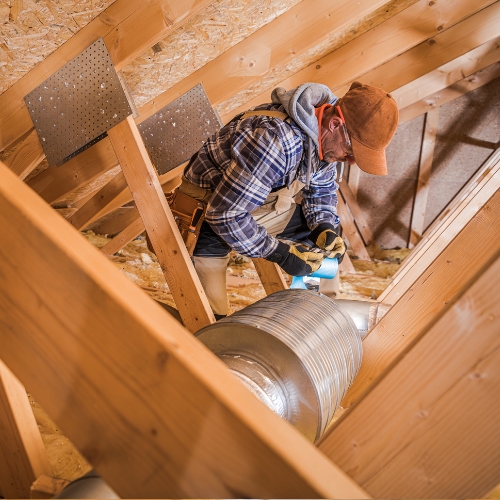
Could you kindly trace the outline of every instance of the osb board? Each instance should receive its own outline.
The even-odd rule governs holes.
[[[124,74],[137,106],[141,106],[206,64],[300,2],[300,0],[219,0],[214,3],[122,70]]]
[[[6,90],[36,65],[43,60],[111,4],[115,1],[113,0],[0,0],[0,94]]]
[[[354,39],[373,28],[415,3],[418,0],[392,0],[369,15],[354,22],[341,33],[333,36],[302,54],[285,65],[274,68],[251,86],[233,96],[216,107],[218,113],[222,116],[267,90],[271,91],[274,87],[294,74]]]

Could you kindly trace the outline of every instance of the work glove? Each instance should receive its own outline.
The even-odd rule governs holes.
[[[320,248],[324,250],[327,254],[326,256],[330,258],[337,258],[339,263],[341,263],[347,248],[343,240],[335,231],[334,226],[328,223],[321,223],[309,234],[309,239],[313,242]]]
[[[276,263],[286,272],[293,276],[304,276],[312,273],[319,269],[324,258],[324,254],[309,251],[309,248],[299,245],[289,245],[282,242],[279,242],[275,251],[265,258],[267,260]]]

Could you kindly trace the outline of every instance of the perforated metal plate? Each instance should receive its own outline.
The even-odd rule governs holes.
[[[132,114],[132,110],[121,85],[103,39],[101,38],[91,45],[26,96],[25,101],[44,151],[50,165],[60,165],[105,137],[108,130]]]
[[[212,107],[201,83],[162,109],[139,125],[139,129],[152,161],[160,175],[187,161],[203,144],[208,138],[222,127],[222,123],[217,113]]]

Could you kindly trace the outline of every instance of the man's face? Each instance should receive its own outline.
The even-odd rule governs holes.
[[[338,161],[343,162],[349,162],[350,164],[354,164],[354,159],[346,144],[340,129],[343,120],[335,116],[329,119],[328,128],[322,127],[322,139],[321,137],[324,162],[330,163]]]

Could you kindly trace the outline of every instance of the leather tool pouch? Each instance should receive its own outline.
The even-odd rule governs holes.
[[[206,208],[206,204],[186,194],[176,190],[174,193],[166,195],[167,200],[184,242],[190,256],[192,256],[205,215]],[[147,244],[150,251],[154,252],[149,238],[147,236]]]

